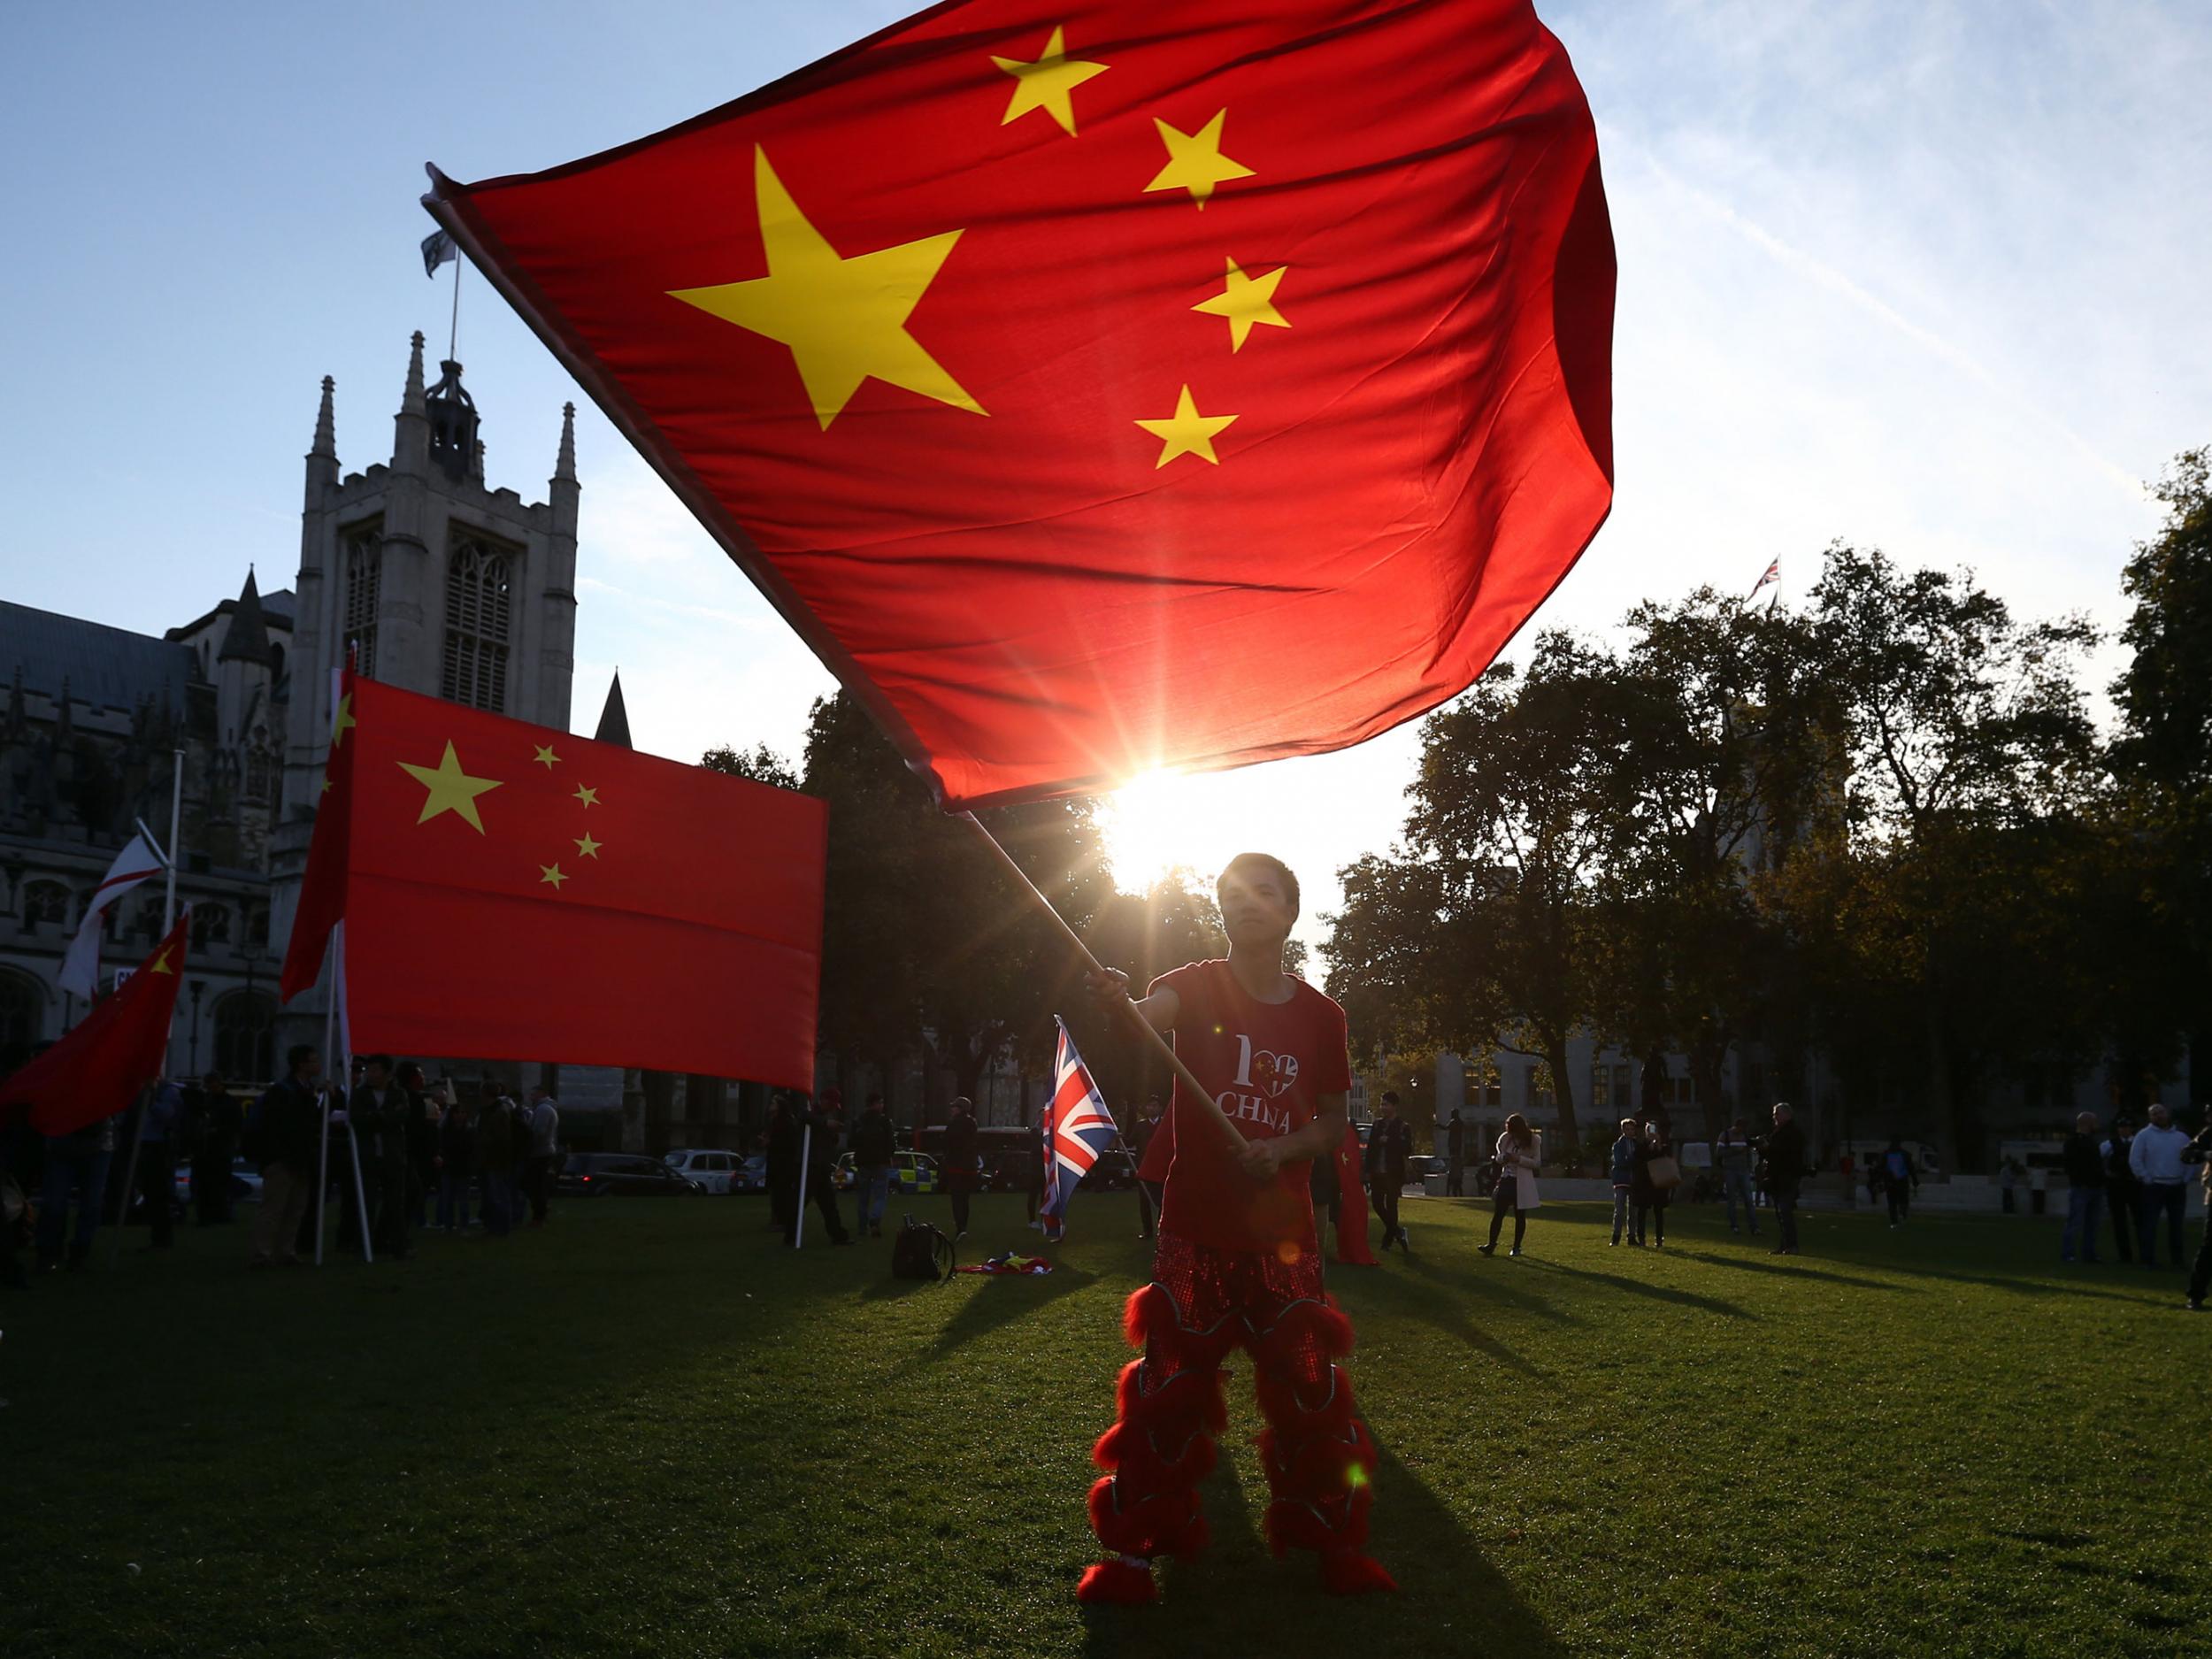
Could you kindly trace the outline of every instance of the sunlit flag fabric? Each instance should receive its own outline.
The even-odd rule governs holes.
[[[331,929],[343,918],[345,1000],[356,1049],[656,1068],[812,1089],[826,859],[826,808],[807,796],[350,677],[342,682],[326,780],[281,986],[288,1000],[317,979]]]
[[[428,206],[839,678],[861,697],[950,810],[1101,786],[1157,767],[1224,767],[1348,746],[1430,709],[1467,686],[1564,576],[1610,509],[1613,252],[1591,115],[1564,50],[1525,0],[1260,0],[1235,6],[1141,0],[968,0],[937,7],[661,135],[543,173],[463,186],[435,173]]]
[[[0,1082],[0,1119],[16,1107],[29,1106],[31,1126],[46,1135],[64,1135],[127,1110],[142,1089],[160,1074],[170,1036],[177,994],[183,979],[189,927],[188,909],[139,967],[49,1049]]]
[[[1054,1094],[1041,1125],[1046,1179],[1041,1216],[1048,1238],[1057,1240],[1063,1233],[1067,1206],[1082,1179],[1113,1144],[1119,1133],[1064,1022],[1056,1019],[1057,1039]]]
[[[160,855],[141,830],[118,855],[87,903],[85,913],[66,952],[57,980],[63,990],[89,1000],[96,990],[100,949],[109,914],[126,895],[166,867]]]

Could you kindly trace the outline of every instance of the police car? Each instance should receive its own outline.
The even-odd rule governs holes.
[[[933,1194],[941,1189],[937,1159],[926,1154],[901,1150],[894,1154],[892,1190],[903,1194]],[[841,1156],[834,1168],[834,1183],[841,1190],[854,1187],[856,1178],[853,1155],[849,1152]]]

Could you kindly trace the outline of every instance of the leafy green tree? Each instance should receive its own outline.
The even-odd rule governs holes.
[[[764,742],[742,752],[726,744],[708,749],[698,763],[704,768],[795,791],[801,787],[799,774],[791,763]]]

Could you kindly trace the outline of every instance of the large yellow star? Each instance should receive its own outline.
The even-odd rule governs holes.
[[[457,759],[454,744],[449,740],[440,765],[434,769],[405,763],[397,763],[402,769],[429,790],[418,819],[419,826],[448,810],[457,814],[482,834],[485,830],[476,805],[477,796],[503,786],[500,781],[474,778],[465,773]]]
[[[1288,267],[1280,267],[1262,277],[1248,277],[1232,257],[1228,259],[1225,291],[1193,306],[1194,311],[1222,317],[1229,320],[1233,353],[1240,349],[1252,327],[1258,323],[1286,328],[1290,326],[1273,304],[1273,292]]]
[[[342,746],[344,733],[348,729],[356,726],[357,723],[350,710],[351,694],[348,693],[341,697],[334,718],[331,746],[334,750]]]
[[[1067,58],[1062,27],[1054,27],[1041,59],[1033,63],[994,56],[992,60],[1001,70],[1015,78],[1017,83],[1001,125],[1008,125],[1031,111],[1043,109],[1071,135],[1077,132],[1071,94],[1078,87],[1107,70],[1108,65]]]
[[[573,838],[574,844],[577,848],[580,856],[591,857],[595,859],[598,852],[603,844],[588,834],[580,838]]]
[[[1169,162],[1145,188],[1146,193],[1186,187],[1202,209],[1218,182],[1253,175],[1254,170],[1223,155],[1220,146],[1226,108],[1218,111],[1196,134],[1187,134],[1156,117],[1154,123],[1169,153]]]
[[[1134,423],[1164,442],[1155,470],[1184,454],[1196,455],[1212,465],[1219,465],[1211,440],[1240,417],[1234,415],[1206,417],[1200,414],[1187,383],[1181,388],[1175,413],[1166,419],[1138,419]]]
[[[549,771],[561,759],[549,746],[534,746],[535,752],[534,758],[535,763],[542,764]]]
[[[562,872],[557,863],[549,866],[541,866],[541,884],[554,885],[557,894],[565,879],[572,879]]]
[[[757,145],[756,161],[757,207],[768,274],[761,279],[670,292],[671,296],[789,348],[821,426],[826,430],[869,377],[978,414],[987,413],[906,331],[906,322],[962,234],[957,230],[847,259],[807,220]]]

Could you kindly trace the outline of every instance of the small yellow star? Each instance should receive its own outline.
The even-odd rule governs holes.
[[[569,879],[557,864],[548,866],[541,866],[541,883],[553,885],[557,893],[565,880]]]
[[[549,746],[534,746],[535,749],[534,760],[550,771],[559,759]]]
[[[173,974],[173,970],[170,964],[168,950],[165,949],[150,966],[149,972],[162,974]]]
[[[603,843],[593,839],[588,833],[584,837],[576,839],[574,842],[580,856],[596,858],[597,853]]]
[[[1001,123],[1007,126],[1031,111],[1043,109],[1071,136],[1076,131],[1071,92],[1110,67],[1102,64],[1067,58],[1062,27],[1054,27],[1041,59],[1033,63],[994,56],[993,62],[1018,82]]]
[[[595,788],[580,785],[579,788],[574,792],[574,796],[587,808],[598,803],[598,796]]]
[[[351,694],[348,693],[341,697],[334,717],[331,746],[334,750],[342,745],[344,733],[348,729],[356,726],[357,723],[350,710]]]
[[[440,765],[434,769],[404,763],[396,764],[429,790],[417,823],[423,824],[446,811],[453,811],[482,834],[485,831],[476,803],[477,796],[503,786],[500,781],[474,778],[465,773],[457,759],[454,744],[449,740]]]
[[[1200,414],[1187,383],[1181,388],[1174,414],[1166,419],[1138,419],[1133,423],[1164,441],[1164,449],[1156,465],[1156,471],[1183,454],[1195,455],[1211,464],[1219,465],[1211,439],[1240,417],[1235,415],[1206,417]]]
[[[333,780],[326,776],[322,781],[320,793],[326,794],[334,787]]]
[[[1286,328],[1290,326],[1273,304],[1273,292],[1288,267],[1279,267],[1264,276],[1248,277],[1232,257],[1228,261],[1225,291],[1194,305],[1193,311],[1225,318],[1230,325],[1233,352],[1240,351],[1254,325],[1263,324]]]
[[[1155,125],[1169,152],[1170,161],[1145,188],[1146,193],[1186,187],[1202,209],[1218,182],[1253,175],[1254,170],[1222,155],[1220,145],[1226,108],[1217,112],[1196,134],[1187,134],[1156,117]]]

